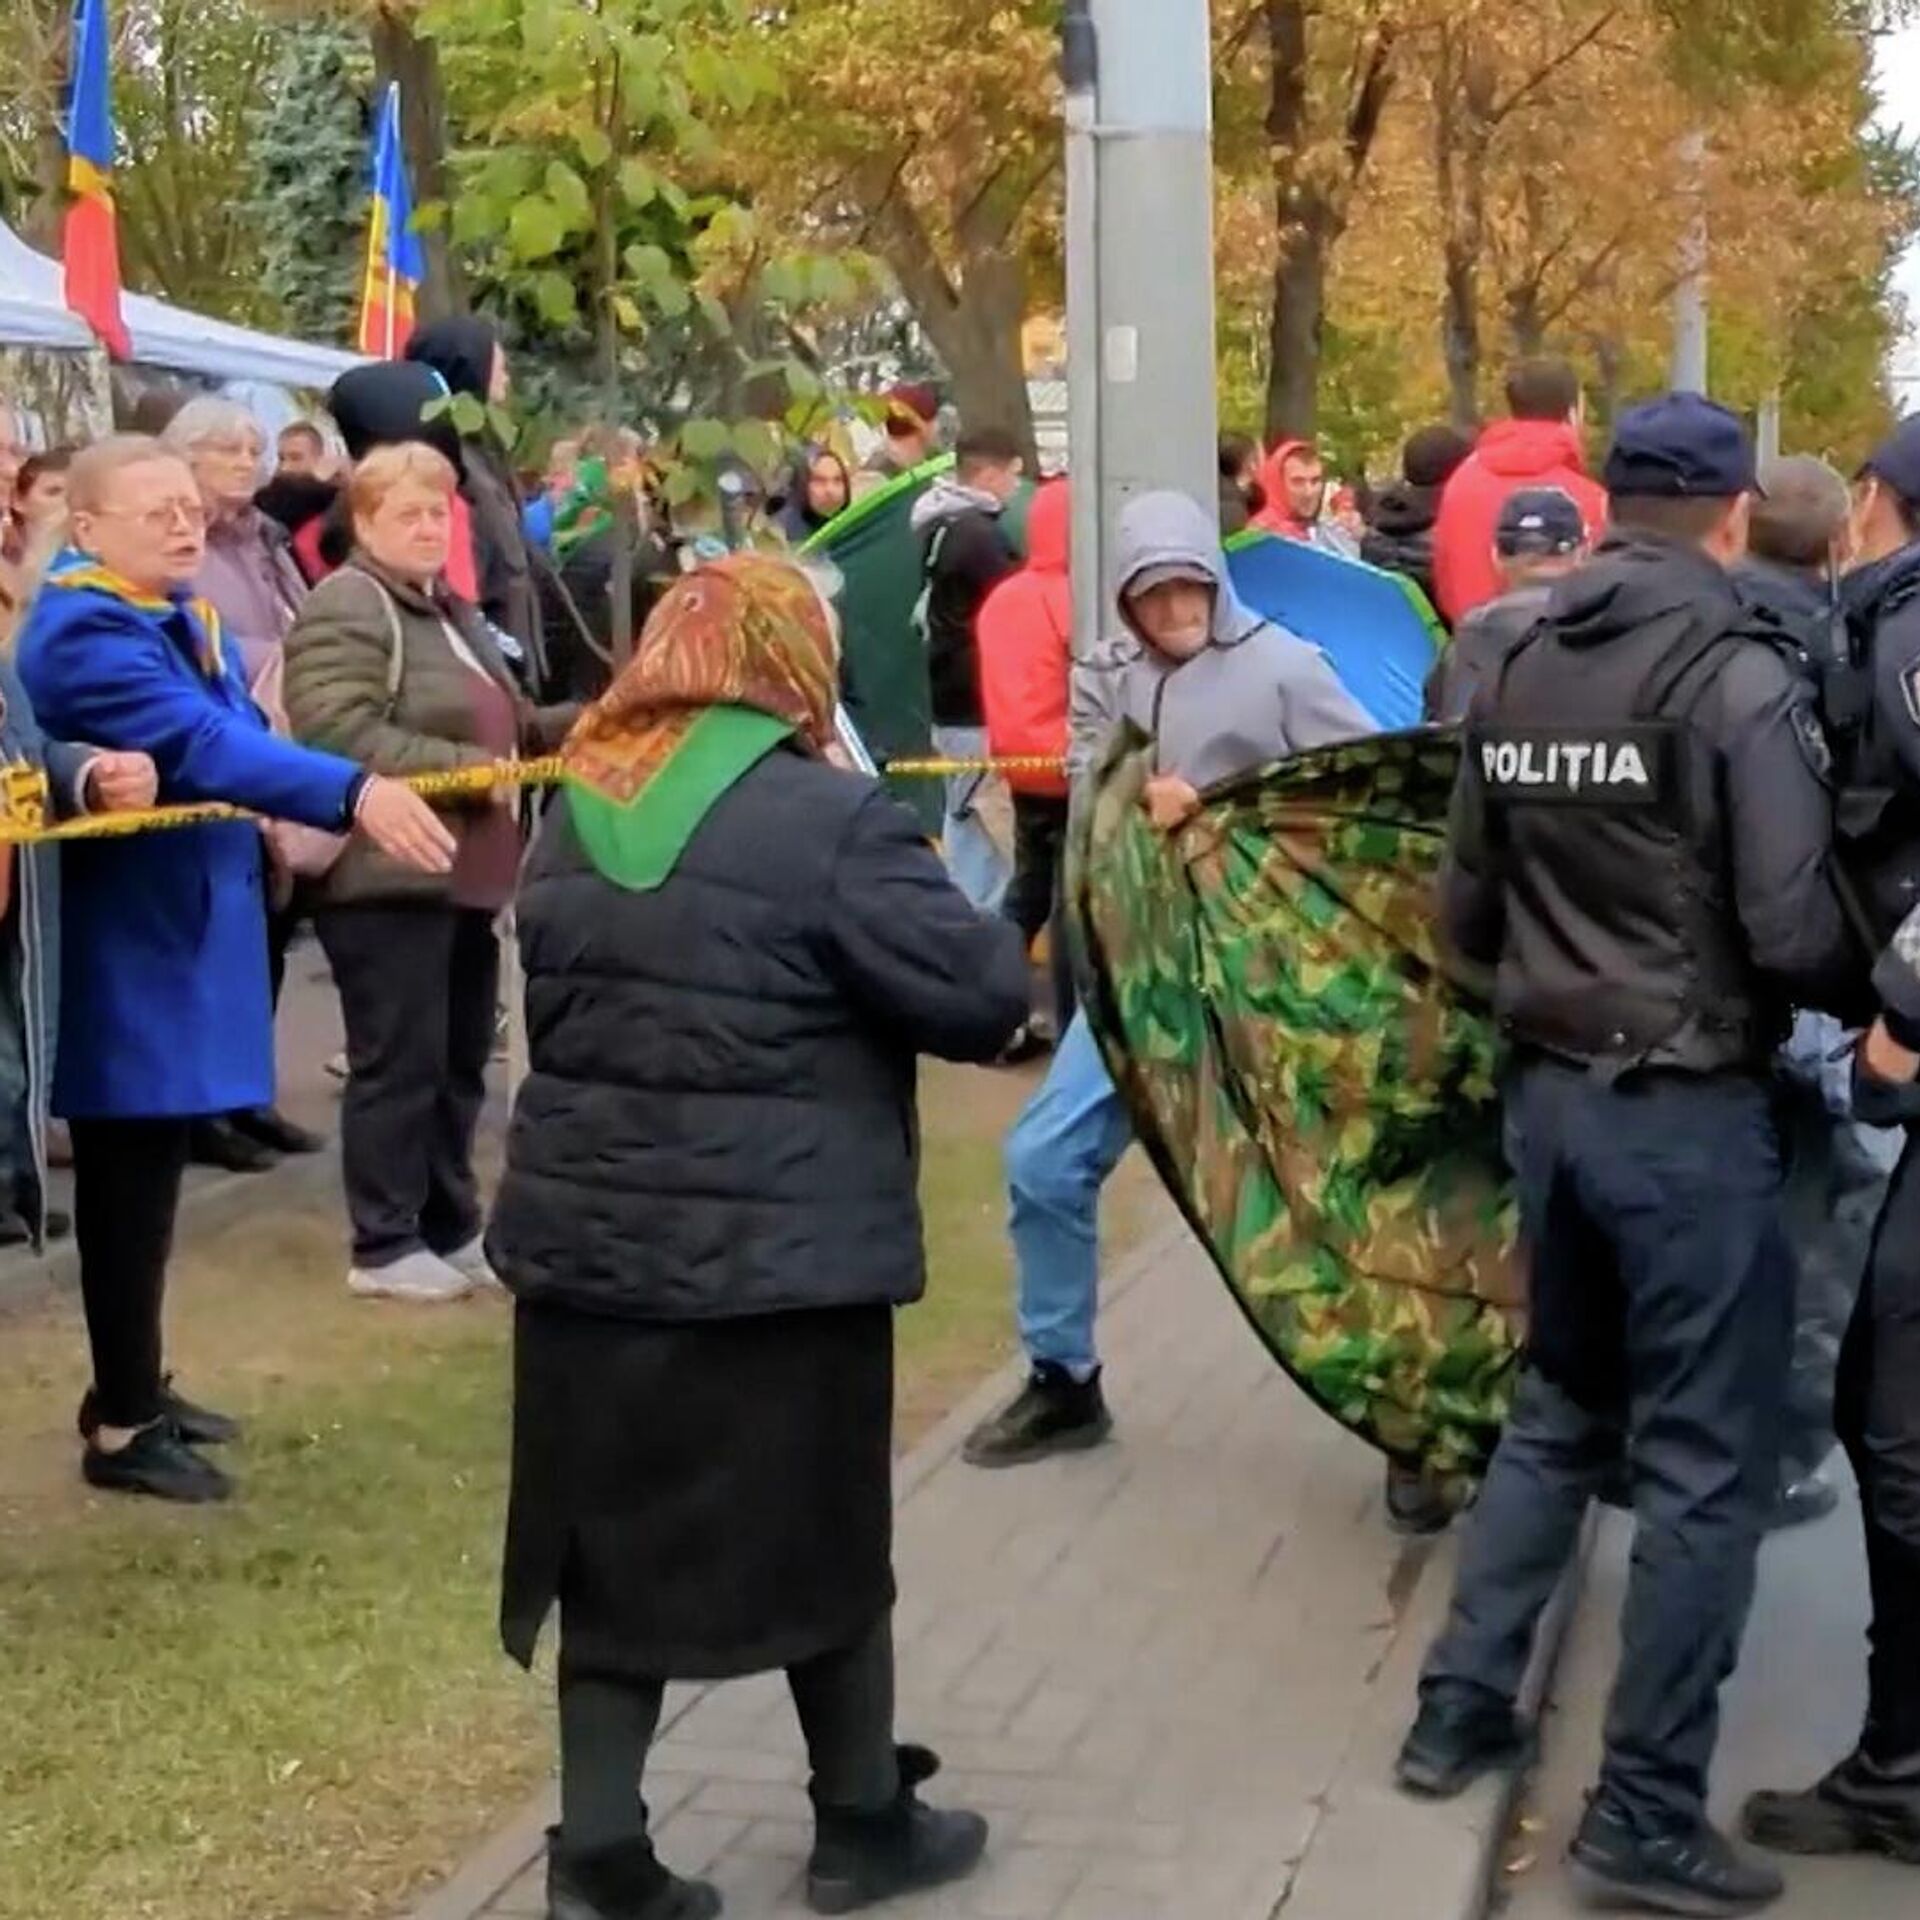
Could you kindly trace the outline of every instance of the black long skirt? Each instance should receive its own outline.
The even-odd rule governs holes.
[[[697,1325],[648,1326],[525,1306],[516,1314],[512,1481],[505,1558],[501,1635],[510,1655],[528,1665],[549,1610],[558,1602],[566,1661],[577,1669],[667,1679],[719,1679],[792,1665],[855,1642],[891,1604],[893,1311],[876,1305]]]

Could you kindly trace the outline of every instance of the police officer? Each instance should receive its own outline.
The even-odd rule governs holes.
[[[1606,466],[1613,528],[1589,565],[1559,585],[1543,621],[1474,699],[1441,890],[1446,934],[1465,959],[1496,968],[1496,1006],[1515,1048],[1509,1096],[1534,1290],[1531,1357],[1467,1539],[1449,1624],[1430,1656],[1398,1776],[1410,1790],[1446,1795],[1527,1753],[1514,1704],[1539,1618],[1572,1557],[1587,1506],[1626,1450],[1637,1529],[1600,1785],[1570,1850],[1583,1892],[1614,1907],[1699,1915],[1746,1914],[1780,1896],[1779,1875],[1744,1859],[1706,1822],[1705,1801],[1720,1686],[1735,1664],[1775,1477],[1794,1278],[1780,1218],[1781,1161],[1767,1078],[1788,1005],[1825,1005],[1854,952],[1827,868],[1831,812],[1818,719],[1775,626],[1755,622],[1725,571],[1742,554],[1755,479],[1752,447],[1736,417],[1694,395],[1673,395],[1624,416]]]
[[[1907,1142],[1876,1231],[1867,1278],[1841,1354],[1835,1416],[1859,1483],[1873,1608],[1867,1722],[1856,1750],[1808,1792],[1758,1795],[1746,1806],[1745,1831],[1760,1844],[1803,1855],[1877,1851],[1920,1865],[1920,1130],[1920,911],[1898,923],[1873,978],[1885,1012],[1865,1043],[1855,1075],[1859,1098],[1908,1124]],[[1844,591],[1857,656],[1872,689],[1858,762],[1847,772],[1846,808],[1864,829],[1865,863],[1858,908],[1882,933],[1914,897],[1920,877],[1920,422],[1909,421],[1873,456],[1857,488],[1855,526],[1859,562]]]

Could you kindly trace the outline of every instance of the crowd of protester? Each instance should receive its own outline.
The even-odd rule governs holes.
[[[1023,446],[1000,424],[968,422],[912,512],[934,750],[967,764],[947,778],[939,858],[876,785],[844,777],[838,631],[827,588],[789,558],[884,477],[916,469],[938,446],[938,393],[896,388],[873,463],[809,444],[778,479],[723,462],[708,498],[669,510],[639,434],[600,423],[557,439],[528,485],[490,428],[512,372],[492,327],[466,318],[422,328],[401,361],[358,368],[275,440],[234,400],[193,398],[160,431],[30,454],[0,408],[0,756],[43,773],[56,817],[222,800],[258,817],[11,852],[0,871],[11,966],[0,971],[0,1244],[41,1243],[63,1226],[47,1205],[50,1115],[69,1124],[91,1377],[78,1414],[90,1484],[188,1502],[227,1498],[234,1484],[210,1456],[239,1426],[174,1387],[162,1327],[175,1214],[191,1161],[252,1173],[323,1144],[274,1105],[273,1019],[292,944],[312,927],[342,1003],[347,1284],[357,1296],[431,1306],[504,1286],[517,1300],[513,1480],[503,1633],[524,1663],[557,1602],[563,1811],[550,1862],[555,1904],[584,1915],[717,1910],[656,1860],[636,1787],[668,1680],[786,1668],[813,1759],[818,1828],[809,1895],[833,1912],[962,1875],[981,1857],[985,1822],[920,1803],[933,1755],[893,1743],[890,1532],[891,1313],[924,1286],[912,1098],[917,1053],[982,1063],[1054,1054],[1006,1149],[1025,1385],[965,1442],[972,1465],[1002,1469],[1101,1444],[1113,1428],[1098,1346],[1098,1202],[1131,1128],[1074,990],[1063,859],[1073,787],[1119,718],[1158,742],[1145,803],[1156,827],[1178,832],[1214,783],[1373,728],[1318,651],[1238,603],[1220,537],[1266,535],[1404,576],[1450,637],[1426,690],[1431,722],[1481,718],[1598,568],[1725,560],[1712,589],[1788,638],[1812,676],[1847,664],[1841,575],[1856,564],[1861,502],[1834,469],[1802,457],[1753,475],[1740,541],[1665,496],[1720,425],[1680,404],[1623,432],[1610,491],[1586,473],[1579,382],[1556,361],[1515,368],[1505,417],[1471,436],[1438,424],[1411,436],[1388,483],[1343,487],[1309,441],[1221,440],[1217,502],[1154,493],[1123,516],[1109,641],[1075,660],[1069,480],[1042,485],[1016,526]],[[1830,1511],[1835,1379],[1893,1157],[1833,1072],[1848,1036],[1832,1014],[1804,1012],[1775,1066],[1794,1141],[1788,1210],[1801,1286],[1790,1429],[1768,1466],[1767,1517],[1784,1526]],[[501,932],[512,907],[527,974],[530,1053],[490,1232],[473,1153],[501,1016]],[[1432,1721],[1472,1634],[1457,1615],[1402,1777],[1440,1792],[1514,1753],[1510,1707]],[[1593,1849],[1627,1891],[1754,1888],[1722,1852],[1677,1861],[1614,1836]],[[1396,1466],[1386,1496],[1395,1527],[1433,1533],[1454,1520],[1453,1489]],[[561,749],[573,777],[539,825],[510,763]],[[1881,1544],[1875,1599],[1911,1594],[1910,1537]],[[405,779],[463,773],[482,786],[429,806]],[[1591,616],[1639,628],[1640,574]],[[1731,485],[1732,453],[1716,444],[1705,485]],[[1043,1007],[1031,1003],[1043,935],[1053,960]]]

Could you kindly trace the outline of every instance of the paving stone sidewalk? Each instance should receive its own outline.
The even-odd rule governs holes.
[[[1490,1836],[1455,1827],[1440,1856],[1429,1809],[1410,1809],[1379,1785],[1440,1594],[1446,1553],[1393,1539],[1383,1523],[1379,1459],[1317,1412],[1274,1366],[1185,1232],[1170,1224],[1113,1282],[1103,1324],[1116,1443],[1090,1455],[998,1475],[967,1468],[956,1456],[964,1430],[1005,1383],[965,1407],[903,1464],[896,1561],[902,1736],[940,1749],[947,1768],[929,1795],[986,1810],[994,1823],[990,1860],[976,1880],[889,1910],[906,1920],[1292,1920],[1347,1911],[1336,1884],[1329,1895],[1288,1901],[1322,1826],[1345,1833],[1336,1849],[1391,1856],[1389,1878],[1416,1894],[1398,1910],[1428,1920],[1475,1905],[1481,1843]],[[804,1756],[778,1677],[677,1693],[672,1722],[651,1760],[647,1792],[664,1858],[720,1885],[732,1920],[789,1920],[809,1843]],[[543,1913],[541,1827],[552,1816],[548,1799],[531,1807],[413,1920],[520,1920]],[[1382,1893],[1380,1858],[1366,1860],[1366,1909]],[[1457,1884],[1434,1886],[1422,1860],[1443,1859]]]

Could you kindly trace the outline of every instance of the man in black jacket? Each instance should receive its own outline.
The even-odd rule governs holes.
[[[1585,562],[1590,545],[1579,505],[1562,489],[1525,489],[1511,496],[1502,508],[1495,536],[1495,553],[1506,589],[1501,596],[1468,614],[1432,671],[1425,690],[1425,714],[1430,722],[1450,725],[1463,719],[1479,686],[1492,679],[1508,656],[1546,613],[1557,583]]]
[[[1835,1420],[1859,1481],[1873,1609],[1867,1722],[1856,1750],[1806,1793],[1758,1795],[1746,1808],[1746,1831],[1759,1843],[1798,1854],[1881,1853],[1920,1865],[1920,1149],[1920,1099],[1912,1084],[1920,1073],[1920,911],[1897,925],[1873,977],[1885,1014],[1866,1042],[1855,1078],[1861,1112],[1907,1126],[1907,1142],[1876,1231],[1866,1278],[1840,1357]],[[1883,931],[1890,909],[1920,884],[1920,581],[1920,422],[1908,421],[1870,460],[1857,492],[1854,528],[1860,563],[1844,585],[1855,656],[1871,683],[1871,708],[1857,764],[1848,770],[1848,802],[1879,801],[1875,864],[1862,891],[1865,913]]]
[[[1750,444],[1736,417],[1695,396],[1674,395],[1624,416],[1607,467],[1614,531],[1474,703],[1440,894],[1447,936],[1465,959],[1496,970],[1496,1007],[1516,1048],[1511,1100],[1524,1227],[1534,1256],[1531,1358],[1466,1544],[1452,1615],[1423,1676],[1421,1713],[1399,1761],[1405,1786],[1444,1795],[1527,1750],[1512,1709],[1538,1620],[1573,1555],[1586,1511],[1625,1443],[1638,1529],[1600,1784],[1571,1850],[1583,1891],[1614,1906],[1702,1915],[1750,1913],[1780,1897],[1780,1877],[1741,1858],[1706,1822],[1719,1686],[1733,1668],[1751,1599],[1758,1542],[1775,1482],[1777,1429],[1786,1383],[1794,1274],[1780,1219],[1781,1164],[1768,1069],[1789,1005],[1823,1005],[1848,976],[1851,942],[1827,868],[1831,824],[1824,751],[1803,679],[1741,603],[1725,570],[1742,553],[1755,478]]]
[[[984,758],[987,748],[976,630],[979,611],[991,590],[1019,565],[1002,529],[1003,511],[1019,485],[1023,463],[1018,444],[1009,433],[983,428],[960,437],[952,476],[935,481],[915,505],[911,523],[921,548],[925,588],[916,617],[926,645],[935,751],[959,759]],[[948,779],[943,847],[954,881],[978,909],[998,914],[1011,874],[1009,858],[978,815],[989,776],[971,771]]]

